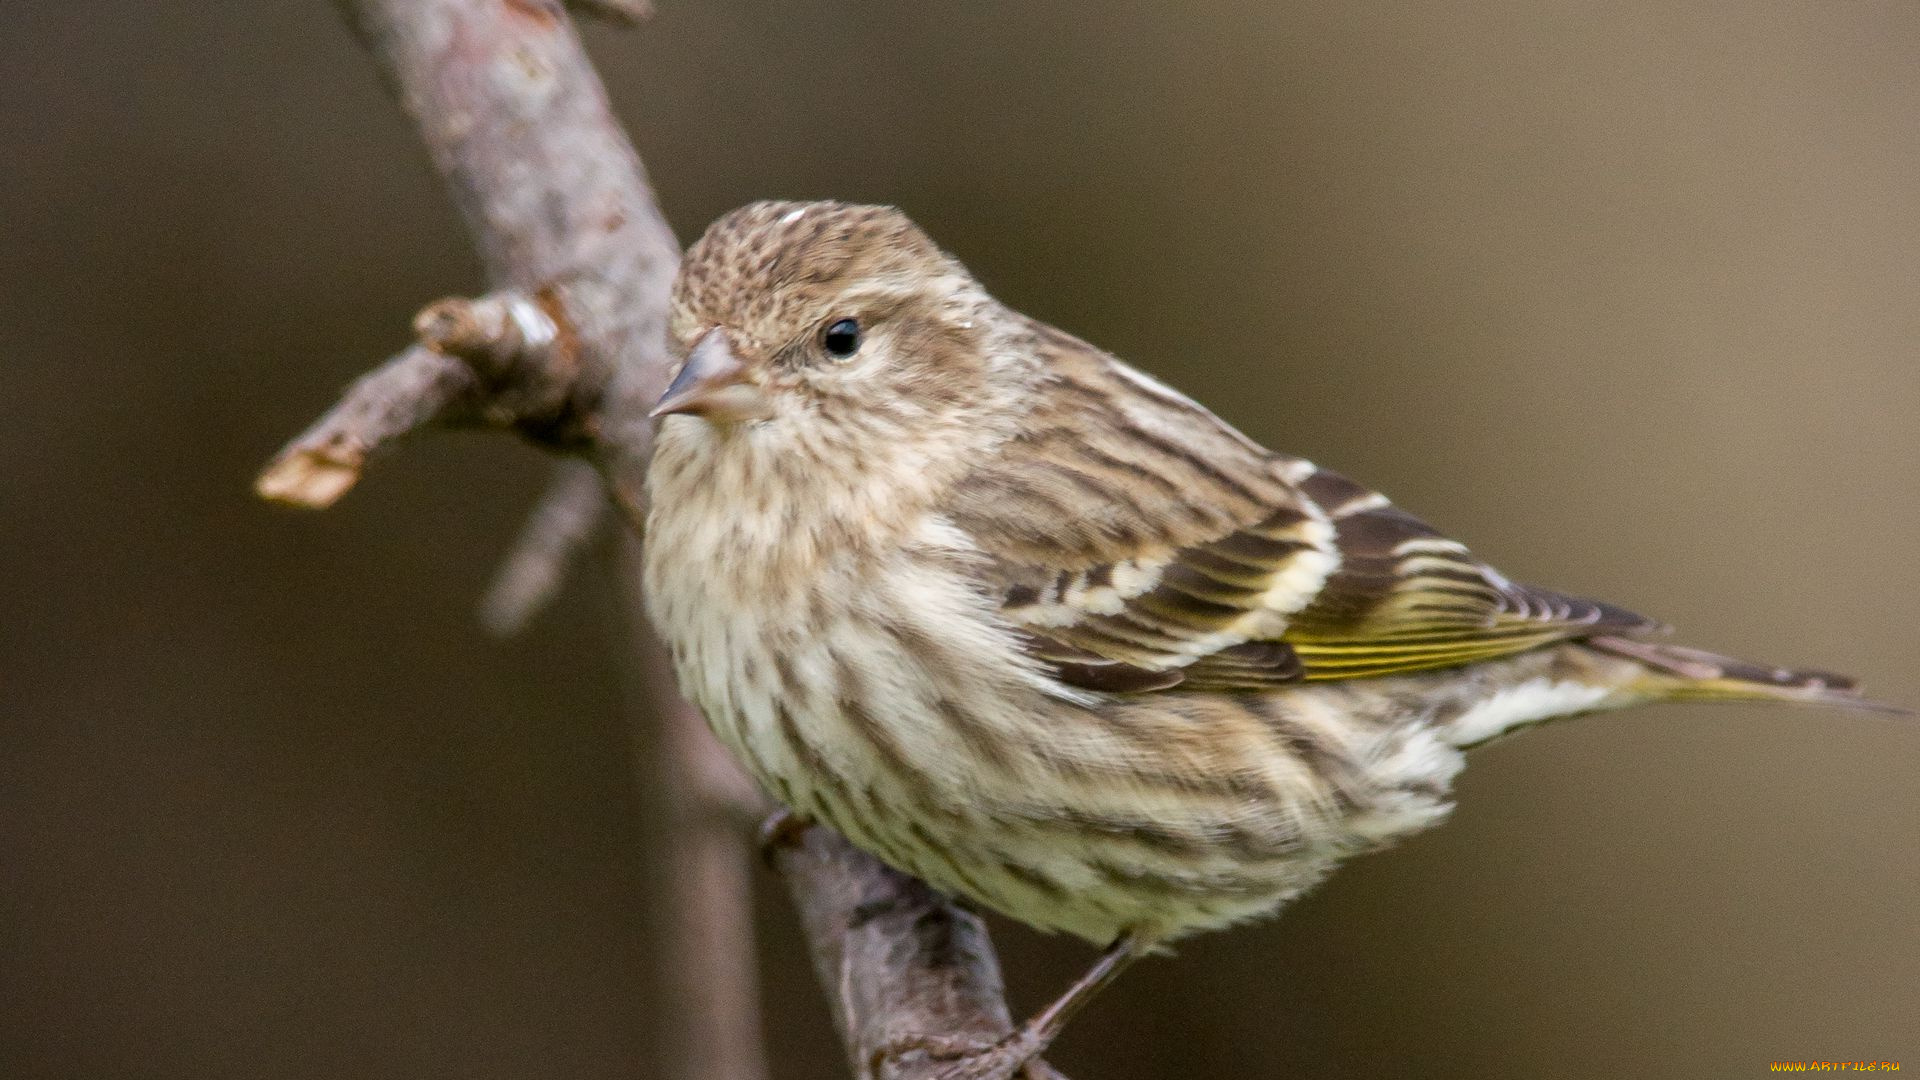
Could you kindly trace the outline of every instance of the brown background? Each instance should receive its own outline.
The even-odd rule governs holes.
[[[827,195],[902,204],[1014,305],[1099,341],[1203,397],[1256,436],[1374,482],[1519,577],[1604,596],[1671,620],[1701,645],[1856,670],[1881,696],[1914,704],[1920,228],[1920,10],[1907,0],[1580,4],[1187,3],[895,5],[669,0],[641,32],[594,31],[592,43],[682,237],[750,197]],[[249,498],[254,468],[402,335],[419,303],[477,286],[475,264],[412,135],[327,4],[20,2],[0,16],[0,830],[0,1077],[616,1078],[647,1075],[663,973],[645,914],[647,837],[606,634],[618,615],[591,573],[523,641],[493,643],[474,628],[470,608],[547,467],[505,438],[431,437],[390,458],[335,513],[296,517]],[[1746,708],[1663,708],[1547,729],[1478,754],[1451,825],[1349,869],[1278,922],[1203,939],[1131,976],[1071,1031],[1056,1058],[1078,1077],[1746,1077],[1776,1058],[1892,1058],[1920,1068],[1918,731],[1912,721]],[[769,885],[761,927],[780,1080],[836,1076],[837,1060],[783,904]],[[1018,1001],[1034,1004],[1088,957],[1077,945],[1001,931]]]

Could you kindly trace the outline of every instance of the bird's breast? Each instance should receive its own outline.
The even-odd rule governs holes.
[[[934,514],[905,514],[883,521],[704,482],[662,487],[657,469],[645,554],[648,602],[655,624],[671,648],[683,690],[701,707],[718,735],[776,796],[804,808],[812,791],[872,791],[901,786],[905,777],[928,799],[968,788],[966,732],[953,726],[979,715],[987,725],[1030,714],[1046,687],[968,574],[969,542]]]

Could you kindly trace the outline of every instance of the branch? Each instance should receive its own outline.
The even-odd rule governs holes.
[[[353,383],[340,402],[282,450],[255,480],[255,491],[261,498],[304,509],[325,509],[333,504],[357,483],[370,456],[381,447],[425,425],[438,421],[472,397],[478,386],[471,370],[460,362],[419,345],[406,350]]]
[[[585,411],[575,398],[584,388],[574,336],[562,323],[563,290],[555,286],[535,296],[509,291],[475,299],[449,298],[427,306],[414,320],[417,343],[351,385],[339,404],[282,450],[256,480],[256,493],[272,501],[304,509],[327,509],[356,484],[372,454],[425,426],[466,426],[478,423],[517,428],[557,447],[582,442]]]
[[[610,499],[632,525],[644,519],[645,468],[654,429],[646,413],[667,383],[666,298],[680,252],[559,0],[337,0],[419,130],[467,225],[495,292],[432,304],[415,320],[416,344],[350,387],[342,401],[276,457],[256,483],[262,496],[292,505],[322,509],[346,494],[375,452],[417,429],[458,425],[511,429],[538,445],[585,459],[596,471],[569,466],[536,515],[486,605],[490,625],[515,626],[553,592],[568,553],[581,546]],[[629,529],[619,549],[630,635],[627,669],[633,728],[660,748],[641,784],[672,832],[658,908],[682,1011],[661,1074],[681,1080],[757,1080],[765,1076],[753,966],[745,811],[764,803],[676,692],[666,651],[652,636],[642,606],[637,533]],[[818,827],[778,855],[860,1080],[932,1080],[954,1074],[927,1046],[991,1043],[1011,1030],[995,958],[981,922],[918,882],[886,867]],[[629,19],[645,14],[643,0],[574,0],[574,6]],[[1036,1062],[1025,1070],[1031,1080],[1059,1077]]]
[[[561,589],[567,568],[603,527],[611,506],[601,476],[590,465],[571,460],[562,462],[480,603],[480,618],[487,629],[504,638],[518,633],[541,610],[551,602]]]
[[[1013,1032],[998,965],[983,922],[917,880],[879,862],[828,829],[816,826],[771,848],[773,862],[784,878],[807,933],[818,979],[827,992],[857,1080],[915,1080],[952,1075],[955,1054],[941,1052],[943,1046],[959,1051],[993,1045]],[[1065,1080],[1056,1070],[1037,1060],[1025,1066],[1025,1080]]]

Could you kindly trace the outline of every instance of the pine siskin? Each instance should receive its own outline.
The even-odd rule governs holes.
[[[653,619],[671,647],[681,684],[731,751],[781,802],[936,887],[1029,924],[1111,946],[1095,968],[1001,1051],[1019,1061],[1045,1045],[1067,1015],[1138,953],[1181,936],[1273,912],[1346,859],[1438,823],[1465,749],[1528,723],[1650,702],[1702,699],[1868,705],[1835,675],[1764,667],[1647,640],[1658,624],[1615,607],[1514,583],[1381,496],[1335,473],[1261,447],[1188,398],[1082,341],[1002,306],[898,210],[841,204],[762,202],[722,217],[689,252],[673,289],[670,334],[688,359],[655,413],[663,418],[649,478],[646,579]]]

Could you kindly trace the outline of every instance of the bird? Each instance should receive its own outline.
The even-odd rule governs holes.
[[[1042,1051],[1073,1014],[1132,962],[1186,936],[1273,914],[1345,861],[1441,823],[1467,750],[1541,721],[1664,701],[1779,701],[1879,709],[1840,675],[1751,663],[1662,641],[1666,627],[1618,606],[1517,583],[1382,495],[1335,472],[1260,445],[1187,396],[1089,343],[1005,306],[899,209],[834,202],[763,201],[721,216],[687,252],[672,284],[667,333],[679,368],[659,403],[644,522],[646,600],[681,687],[746,771],[801,822],[826,824],[866,851],[965,903],[1104,948],[1086,974],[1001,1044],[979,1050],[1010,1070]]]

